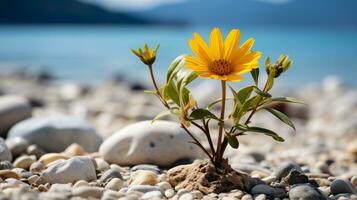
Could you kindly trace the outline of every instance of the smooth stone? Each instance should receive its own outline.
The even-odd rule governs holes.
[[[87,181],[83,180],[80,180],[76,182],[73,186],[73,188],[75,188],[85,186],[89,186],[89,183]]]
[[[60,193],[64,194],[66,196],[70,196],[72,192],[72,188],[70,184],[56,184],[58,183],[51,185],[50,190],[49,188],[49,192]]]
[[[81,119],[73,117],[67,116],[49,116],[51,117],[34,118],[30,118],[22,121],[18,123],[10,129],[9,133],[9,137],[24,137],[29,143],[38,145],[46,151],[49,152],[60,152],[64,150],[73,143],[76,143],[82,146],[86,151],[91,152],[97,151],[98,148],[102,141],[102,138],[98,135],[93,127],[87,122]],[[47,142],[49,141],[56,141],[54,142]]]
[[[26,152],[26,148],[27,149],[29,145],[28,141],[21,137],[14,137],[6,140],[5,142],[7,146],[11,152],[13,156],[13,157],[17,157]]]
[[[169,184],[171,183],[169,183],[165,181],[166,182],[160,182],[156,185],[158,186],[163,190],[173,189],[171,188],[173,187]]]
[[[26,149],[26,153],[29,155],[33,155],[37,157],[35,158],[39,158],[41,157],[45,154],[47,153],[40,147],[34,144],[31,145],[27,147],[29,148]]]
[[[257,171],[262,172],[266,174],[270,174],[271,172],[271,171],[265,168],[255,164],[238,163],[234,163],[233,165],[232,163],[232,168],[236,170],[241,171],[248,173],[252,173],[250,172]]]
[[[96,167],[97,165],[96,170],[101,171],[105,171],[110,169],[110,165],[104,160],[100,158],[95,158],[96,165]]]
[[[357,195],[349,194],[338,194],[338,195],[331,197],[330,200],[355,200],[357,199]]]
[[[159,182],[157,174],[151,171],[144,170],[140,170],[132,173],[130,178],[128,182],[129,186],[134,185],[155,185]]]
[[[147,164],[141,164],[139,165],[134,166],[130,169],[132,172],[140,170],[146,170],[154,172],[157,174],[160,174],[161,172],[161,170],[157,167],[159,166]]]
[[[14,167],[20,168],[28,170],[33,163],[37,161],[36,160],[33,156],[20,156],[22,157],[18,157],[14,162]]]
[[[114,178],[116,178],[123,179],[123,178],[120,172],[116,170],[112,169],[108,169],[110,170],[105,171],[100,178],[100,182],[104,184],[108,183],[108,182]]]
[[[12,156],[11,152],[7,146],[5,142],[1,137],[0,140],[0,161],[10,161],[12,160]]]
[[[96,198],[100,199],[105,191],[104,188],[88,186],[81,186],[83,187],[78,187],[73,189],[72,191],[72,195],[75,196],[77,196],[83,198]]]
[[[162,192],[161,188],[157,186],[145,185],[134,185],[130,187],[129,188],[126,193],[129,193],[134,191],[137,192],[145,193],[153,191],[158,191]]]
[[[195,199],[202,199],[203,195],[204,197],[203,193],[197,190],[193,190],[195,191],[191,191],[190,193],[194,198]]]
[[[39,178],[39,176],[37,175],[33,175],[28,178],[28,183],[32,185],[32,184],[36,184],[35,183]]]
[[[352,184],[352,183],[347,180],[339,179],[335,179],[337,180],[332,181],[330,188],[331,189],[331,193],[334,195],[343,194],[341,193],[357,194],[357,190]]]
[[[38,172],[36,173],[41,172],[47,167],[41,162],[35,162],[31,164],[30,169],[29,167],[30,172]]]
[[[275,196],[280,195],[286,192],[283,189],[279,188],[274,188],[267,185],[262,184],[258,184],[252,188],[250,193],[254,195],[264,194],[270,196]]]
[[[318,189],[314,187],[309,184],[299,184],[292,187],[289,192],[289,198],[292,200],[327,200],[327,199]]]
[[[49,153],[44,155],[38,160],[38,161],[46,165],[48,165],[53,162],[59,160],[68,160],[69,158],[68,156],[58,153]]]
[[[292,169],[287,176],[283,178],[283,181],[288,184],[291,185],[299,184],[303,183],[307,183],[309,181],[307,176],[303,174],[304,173],[298,171],[294,169]]]
[[[11,95],[7,95],[5,96],[1,96],[0,99],[0,137],[5,137],[8,130],[14,125],[19,122],[32,116],[32,110],[28,100],[20,96]]]
[[[166,189],[164,193],[165,197],[170,198],[171,198],[175,195],[175,191],[172,189],[167,189],[167,191]]]
[[[12,169],[13,167],[13,166],[10,161],[6,160],[2,161],[0,161],[0,170],[7,169]]]
[[[179,197],[179,200],[194,200],[194,199],[193,195],[189,193],[186,193],[182,195]]]
[[[266,200],[267,198],[265,194],[259,194],[261,195],[257,195],[254,199],[255,200]]]
[[[153,123],[150,121],[143,121],[129,125],[115,133],[103,142],[99,149],[100,153],[107,162],[122,165],[152,164],[160,166],[171,166],[176,160],[201,158],[204,156],[201,150],[197,147],[189,142],[191,140],[187,133],[183,131],[178,123],[157,120]]]
[[[17,173],[13,171],[8,169],[3,169],[5,170],[0,170],[0,178],[4,179],[2,180],[9,178],[20,179],[20,177]]]
[[[241,200],[253,200],[253,197],[249,194],[247,194],[243,196]]]
[[[289,171],[295,170],[299,172],[303,173],[303,171],[299,165],[294,162],[290,161],[286,161],[284,162],[278,166],[278,167],[273,173],[273,175],[277,177],[278,181],[279,180],[286,176],[291,172]]]
[[[145,193],[142,197],[141,195],[141,199],[145,200],[154,199],[154,198],[158,199],[162,199],[163,197],[163,196],[162,192],[158,191],[153,191]]]
[[[105,190],[102,196],[101,200],[117,200],[122,197],[124,196],[124,195],[118,192],[111,190]]]
[[[357,187],[357,176],[353,176],[351,179],[351,183],[356,187]]]
[[[43,171],[38,182],[41,183],[73,183],[80,180],[85,180],[87,181],[96,180],[96,175],[95,168],[93,162],[90,158],[82,156],[76,156],[78,157],[73,157],[67,160],[60,161],[52,165]]]
[[[76,143],[74,143],[72,144],[66,148],[64,152],[62,153],[68,156],[69,157],[78,156],[82,156],[87,154],[87,153],[84,149],[83,147]]]
[[[118,178],[114,178],[110,180],[105,187],[107,189],[113,190],[115,191],[119,191],[124,185],[124,181]]]

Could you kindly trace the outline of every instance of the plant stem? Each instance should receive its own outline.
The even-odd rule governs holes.
[[[185,130],[194,141],[194,145],[195,144],[201,148],[204,152],[210,159],[213,163],[213,158],[209,153],[202,145],[194,136],[185,126],[185,125],[181,123],[181,127]]]
[[[214,157],[215,152],[213,144],[210,136],[209,129],[208,129],[204,120],[202,120],[204,125],[205,126],[202,126],[197,123],[193,121],[191,121],[191,123],[202,131],[205,135],[209,143],[211,152],[213,157]]]
[[[156,93],[159,99],[163,104],[166,108],[170,109],[170,106],[169,105],[162,96],[159,89],[156,81],[155,78],[153,71],[153,69],[152,65],[148,65],[150,73],[151,79],[156,91]]]
[[[222,80],[221,82],[222,90],[222,99],[221,112],[219,126],[219,130],[217,143],[216,160],[218,162],[220,162],[223,156],[221,153],[222,138],[224,126],[225,107],[226,99],[226,81]]]

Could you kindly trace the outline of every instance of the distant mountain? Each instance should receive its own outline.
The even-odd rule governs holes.
[[[183,3],[158,7],[152,10],[138,13],[138,16],[149,16],[153,18],[167,21],[176,20],[186,21],[195,24],[210,24],[221,25],[225,24],[230,25],[232,24],[265,25],[340,25],[357,26],[357,0],[291,0],[291,2],[278,4],[260,0],[188,0]]]
[[[80,2],[76,0],[0,0],[0,24],[50,24],[54,23],[59,24],[68,24],[66,23],[75,24],[109,24],[113,23],[128,24],[145,24],[153,22],[146,19],[135,17],[127,13],[115,12],[115,13],[93,5]]]

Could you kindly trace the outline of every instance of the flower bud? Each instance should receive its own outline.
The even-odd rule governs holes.
[[[154,63],[156,59],[156,55],[158,50],[160,46],[161,45],[157,45],[155,49],[150,48],[147,44],[144,45],[144,49],[143,51],[140,47],[138,50],[132,49],[131,50],[143,63],[149,66],[150,66]]]
[[[268,75],[272,74],[274,78],[275,78],[279,77],[282,73],[288,70],[292,63],[292,62],[287,55],[280,55],[280,56],[275,63],[271,64],[270,62],[270,58],[268,57],[265,62],[265,68]]]

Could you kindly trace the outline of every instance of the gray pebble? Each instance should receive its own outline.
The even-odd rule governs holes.
[[[300,185],[296,185],[290,189],[289,194],[289,198],[292,200],[327,200],[327,198],[318,190],[314,187],[309,184],[298,184]]]
[[[357,194],[357,190],[352,184],[352,183],[346,180],[341,179],[337,179],[332,182],[330,187],[331,191],[332,194],[335,195],[345,193],[353,194]]]

